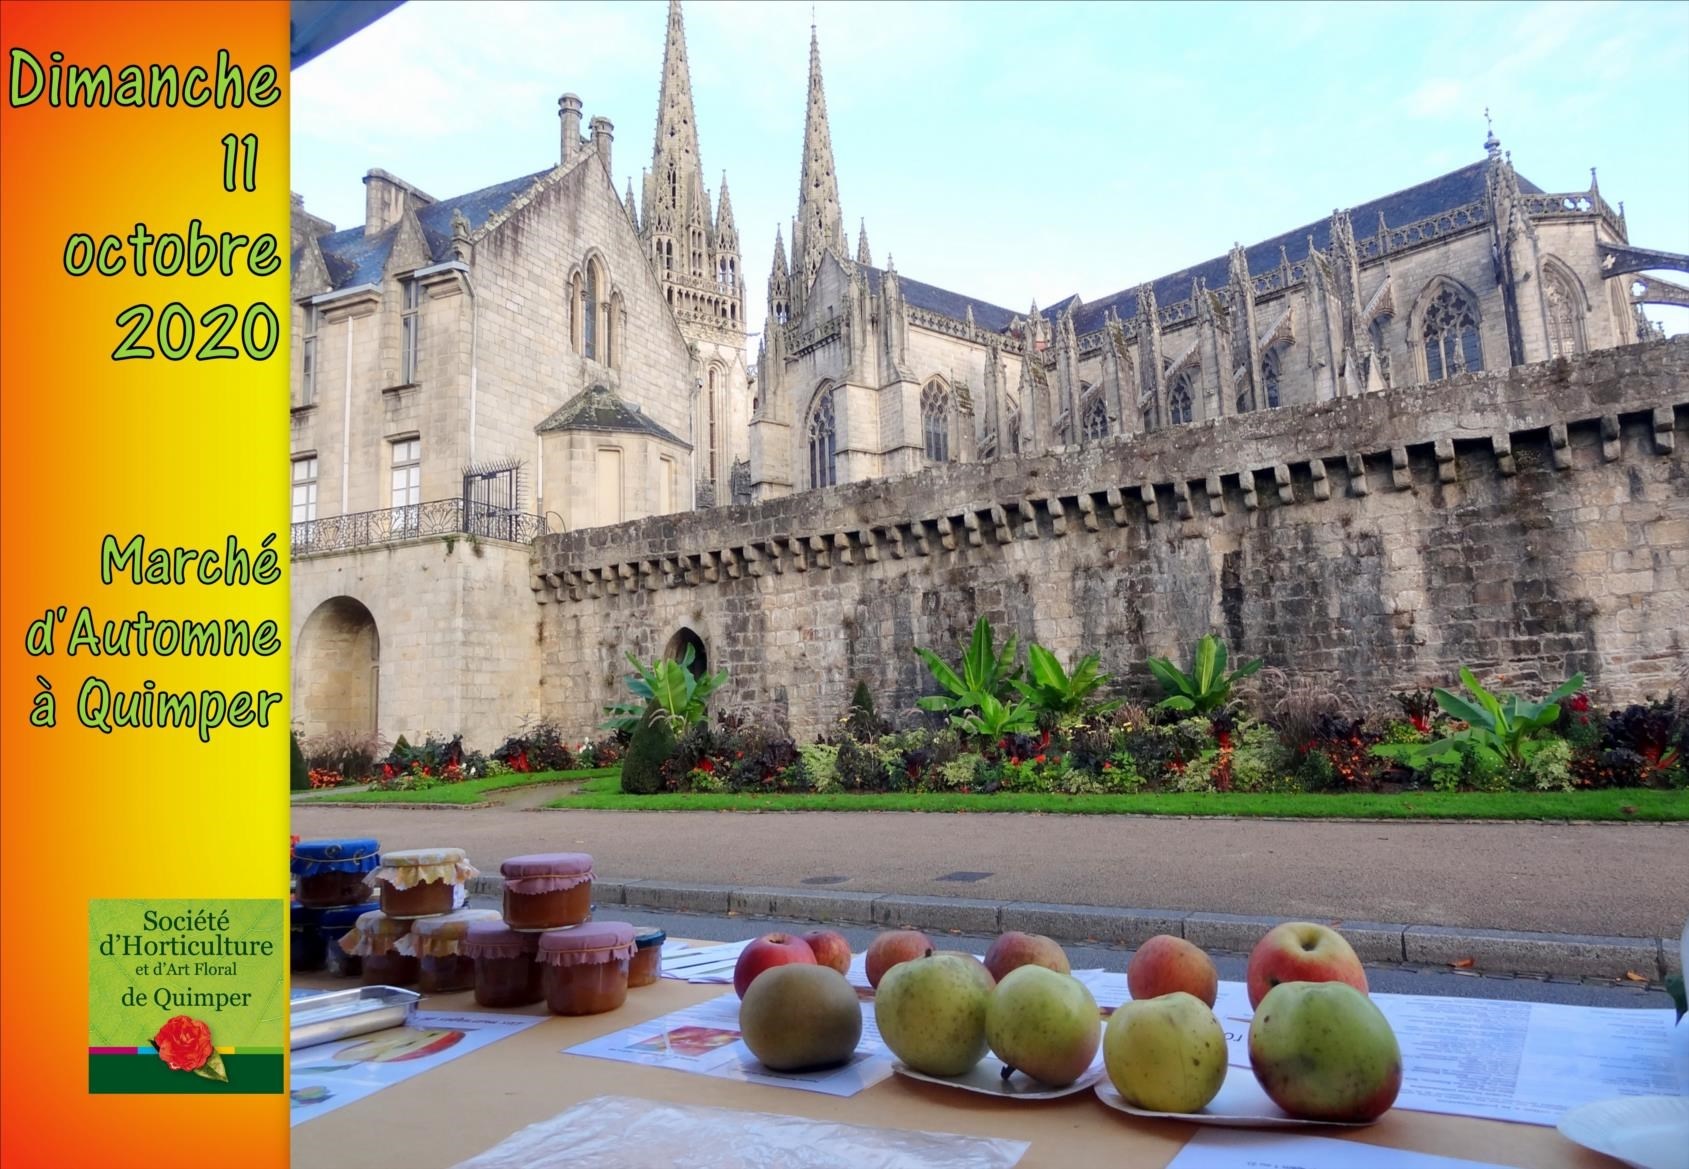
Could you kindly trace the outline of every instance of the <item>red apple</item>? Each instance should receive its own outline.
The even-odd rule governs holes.
[[[1273,987],[1288,982],[1344,982],[1365,994],[1369,988],[1362,964],[1348,942],[1336,931],[1326,926],[1305,922],[1287,922],[1274,927],[1255,946],[1247,965],[1246,981],[1251,1008],[1257,1007]]]
[[[852,956],[852,951],[848,942],[843,936],[835,931],[816,931],[804,935],[802,939],[811,949],[818,964],[831,967],[841,974],[848,974]]]
[[[914,930],[885,931],[874,938],[866,953],[866,972],[871,987],[877,988],[885,973],[899,963],[927,955],[935,949],[925,934]]]
[[[817,965],[814,953],[802,939],[785,933],[771,933],[753,941],[742,951],[736,963],[733,983],[737,995],[742,999],[754,979],[766,969],[791,963]]]
[[[1148,940],[1135,951],[1127,967],[1128,986],[1132,1000],[1147,1000],[1182,991],[1193,996],[1212,1009],[1217,996],[1218,976],[1213,962],[1203,950],[1186,940],[1168,935],[1157,935]]]
[[[1046,936],[1012,931],[1003,934],[993,942],[985,957],[985,967],[999,984],[1009,972],[1023,965],[1038,965],[1061,974],[1071,974],[1069,960],[1060,945]]]

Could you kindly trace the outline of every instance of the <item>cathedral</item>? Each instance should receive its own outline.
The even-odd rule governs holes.
[[[777,231],[761,345],[752,366],[745,320],[746,284],[726,174],[706,185],[680,7],[669,5],[652,157],[639,185],[614,181],[612,121],[563,94],[555,159],[533,173],[443,199],[381,169],[365,174],[365,221],[338,230],[294,200],[290,462],[295,720],[303,736],[460,734],[484,747],[547,706],[533,607],[535,537],[916,472],[931,464],[1015,458],[1283,406],[1361,395],[1634,342],[1645,328],[1627,272],[1660,265],[1627,246],[1624,219],[1596,189],[1550,195],[1520,175],[1493,136],[1472,165],[1216,258],[1089,302],[1074,294],[1012,310],[874,265],[865,226],[850,249],[840,203],[817,37],[811,36],[799,197],[788,232]],[[1655,280],[1656,298],[1689,294]]]

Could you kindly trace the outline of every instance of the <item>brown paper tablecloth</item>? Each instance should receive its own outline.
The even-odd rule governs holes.
[[[813,1117],[842,1123],[999,1137],[1030,1142],[1023,1169],[1163,1169],[1198,1126],[1130,1117],[1105,1107],[1090,1091],[1052,1102],[1005,1102],[894,1076],[851,1098],[723,1080],[683,1072],[561,1054],[567,1047],[732,991],[727,985],[695,985],[666,979],[630,991],[625,1006],[607,1014],[577,1018],[558,1017],[292,1129],[292,1164],[300,1169],[447,1169],[497,1143],[518,1130],[598,1095],[622,1095],[689,1104]],[[1304,1130],[1317,1135],[1489,1162],[1521,1169],[1611,1169],[1619,1163],[1574,1145],[1552,1128],[1396,1110],[1365,1130]],[[468,992],[424,999],[424,1010],[479,1010]],[[347,982],[296,974],[295,986],[345,989]],[[544,1003],[523,1012],[545,1015]]]

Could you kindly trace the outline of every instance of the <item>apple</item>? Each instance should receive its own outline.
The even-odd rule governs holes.
[[[886,972],[900,963],[933,953],[934,947],[925,934],[915,930],[884,931],[874,938],[866,952],[865,967],[870,986],[877,989]]]
[[[942,956],[950,956],[964,961],[969,972],[983,987],[988,992],[996,987],[996,980],[980,959],[964,951],[946,950],[937,952]]]
[[[1070,974],[1070,962],[1059,944],[1045,936],[1011,931],[1003,934],[993,942],[985,957],[985,967],[1000,984],[1012,970],[1025,965],[1037,965],[1061,974]]]
[[[1129,992],[1133,1000],[1146,1000],[1177,992],[1187,993],[1212,1008],[1217,998],[1218,974],[1213,962],[1203,950],[1186,940],[1168,935],[1158,935],[1148,940],[1133,953],[1126,970]]]
[[[750,985],[740,1005],[739,1021],[742,1040],[762,1064],[774,1071],[792,1071],[840,1064],[852,1058],[862,1034],[862,1009],[856,994],[844,976],[831,968],[811,962],[790,963],[768,968]]]
[[[810,947],[818,964],[830,967],[841,974],[848,974],[852,956],[852,950],[847,940],[836,931],[814,931],[803,936],[802,940]]]
[[[983,969],[971,956],[945,953],[905,961],[887,971],[875,994],[874,1007],[877,1030],[888,1047],[907,1067],[935,1076],[959,1076],[971,1070],[988,1052],[984,1021],[993,990],[968,967]]]
[[[1248,961],[1246,979],[1251,1008],[1257,1008],[1274,985],[1296,981],[1346,983],[1364,994],[1369,988],[1362,964],[1348,942],[1335,930],[1319,924],[1304,922],[1287,922],[1274,927],[1255,946]]]
[[[1187,992],[1175,991],[1158,997],[1134,998],[1117,1009],[1105,1028],[1103,1047],[1105,1063],[1110,1080],[1128,1104],[1151,1111],[1193,1113],[1207,1106],[1219,1092],[1227,1073],[1228,1055],[1225,1034],[1209,1005]]]
[[[1050,1087],[1062,1087],[1074,1082],[1089,1069],[1100,1044],[1102,1030],[1097,1005],[1089,989],[1069,974],[1059,973],[1037,965],[1025,965],[1007,973],[992,993],[986,1012],[986,1038],[991,1051],[1010,1069],[1020,1071]]]
[[[1312,1120],[1365,1123],[1376,1119],[1392,1106],[1401,1086],[1402,1066],[1399,1044],[1383,1012],[1366,995],[1345,982],[1284,982],[1270,989],[1256,1010],[1248,1032],[1251,1067],[1259,1083],[1274,1103],[1291,1115]]]
[[[736,962],[733,983],[737,996],[743,999],[749,986],[764,971],[773,967],[792,963],[817,965],[814,953],[802,939],[788,934],[776,932],[758,938],[745,947]]]

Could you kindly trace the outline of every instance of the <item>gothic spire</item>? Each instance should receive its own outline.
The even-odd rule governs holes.
[[[793,273],[797,283],[794,299],[800,300],[808,292],[823,256],[830,249],[843,258],[847,254],[830,136],[817,34],[812,26],[803,160],[800,181],[800,198],[792,248]]]
[[[627,182],[624,200],[628,216],[637,231],[639,222],[633,186],[630,175]]]
[[[652,166],[654,172],[662,175],[665,152],[671,154],[679,161],[696,168],[699,156],[694,109],[685,43],[683,22],[679,0],[670,0],[662,80]]]
[[[789,275],[782,229],[777,225],[776,238],[772,267],[772,272],[782,276]]]
[[[856,255],[856,264],[872,267],[871,253],[864,220],[860,222],[859,229],[858,243]]]
[[[722,237],[724,233],[736,233],[732,210],[726,173],[723,171],[720,188],[716,219],[714,229],[718,239]]]

